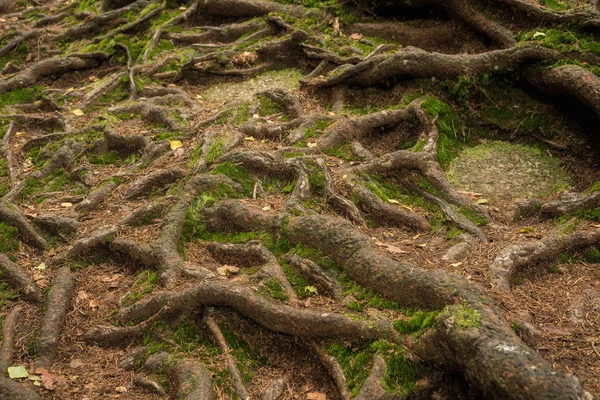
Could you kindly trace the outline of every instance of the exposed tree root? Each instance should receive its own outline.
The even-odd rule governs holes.
[[[200,364],[196,362],[182,360],[175,363],[171,370],[171,377],[175,385],[175,395],[178,399],[187,400],[217,400],[210,378],[209,372]]]
[[[136,385],[153,392],[161,396],[165,396],[166,394],[164,387],[157,382],[153,380],[143,376],[139,375],[135,375],[133,383]]]
[[[79,259],[84,258],[90,254],[99,247],[105,245],[118,234],[118,226],[110,225],[96,229],[94,233],[78,240],[72,245],[66,253],[65,259]]]
[[[96,189],[90,192],[86,198],[74,208],[76,211],[82,213],[88,213],[96,209],[107,197],[111,195],[118,185],[118,184],[112,181],[109,181],[104,184]]]
[[[39,249],[44,250],[47,246],[47,242],[36,230],[26,218],[23,213],[18,210],[15,206],[4,203],[0,203],[0,220],[5,222],[18,228],[20,234],[24,241]]]
[[[133,226],[139,225],[150,218],[160,216],[168,205],[164,202],[158,202],[156,203],[152,203],[141,206],[132,211],[132,213],[123,219],[123,224]]]
[[[52,283],[52,288],[51,288],[46,301],[46,310],[39,333],[36,338],[36,352],[38,356],[38,360],[37,365],[47,368],[51,366],[58,352],[58,345],[61,334],[66,321],[66,315],[71,303],[71,300],[75,286],[75,280],[69,268],[63,266],[58,272]]]
[[[342,291],[340,286],[336,279],[323,271],[321,267],[311,260],[294,255],[286,258],[286,261],[306,277],[308,277],[311,282],[314,282],[321,291],[327,293],[334,298],[339,300],[342,296]]]
[[[506,292],[510,292],[510,280],[513,275],[525,266],[552,260],[567,252],[586,247],[600,243],[600,231],[597,230],[593,231],[583,231],[568,235],[556,236],[550,236],[538,241],[521,244],[512,245],[502,250],[490,266],[490,270],[494,286]]]
[[[331,376],[335,384],[340,396],[344,400],[348,400],[353,397],[347,388],[347,383],[342,368],[334,357],[326,352],[323,346],[313,341],[309,341],[310,345]]]
[[[345,338],[349,340],[363,340],[383,337],[393,341],[398,340],[398,336],[387,321],[373,320],[353,320],[340,314],[328,313],[296,308],[281,304],[272,302],[263,297],[258,295],[248,288],[232,283],[220,281],[202,283],[192,289],[179,293],[166,293],[159,297],[153,297],[146,301],[141,301],[128,308],[123,309],[117,314],[117,318],[126,321],[144,319],[156,314],[164,305],[169,304],[171,314],[186,313],[203,305],[230,307],[273,331],[310,338],[315,337],[328,337]],[[93,332],[88,336],[93,339],[99,338],[97,334]],[[111,328],[116,332],[131,328]]]
[[[66,237],[75,233],[79,226],[79,221],[73,218],[68,217],[64,217],[53,214],[39,214],[33,218],[33,222],[40,227],[45,230],[58,235]]]
[[[25,87],[32,85],[45,76],[57,74],[63,74],[67,72],[92,68],[98,66],[101,62],[107,58],[106,54],[99,52],[94,53],[78,54],[73,54],[63,58],[52,58],[43,60],[25,69],[14,76],[0,81],[0,93],[5,93],[12,90]]]
[[[600,192],[595,192],[590,194],[574,193],[564,193],[559,199],[544,203],[537,199],[516,201],[517,214],[523,216],[539,215],[545,218],[553,218],[575,213],[579,211],[596,207],[600,200]]]
[[[12,365],[15,351],[16,331],[17,325],[20,319],[23,308],[22,306],[16,306],[11,310],[2,323],[2,343],[0,347],[0,372],[4,377],[6,374],[7,368]]]
[[[0,377],[0,392],[4,399],[19,400],[43,400],[41,396],[36,392],[30,389],[11,379],[3,377]]]
[[[127,191],[124,195],[124,198],[129,199],[133,199],[145,195],[154,190],[162,190],[175,183],[186,175],[182,169],[172,168],[173,169],[162,170],[158,170],[148,174],[138,179],[132,183]]]
[[[239,370],[236,365],[235,361],[229,350],[229,348],[223,335],[218,325],[210,315],[207,315],[204,319],[205,324],[207,325],[217,343],[225,356],[229,370],[233,380],[237,396],[243,400],[251,399],[244,384]]]
[[[38,302],[42,300],[42,294],[40,288],[31,279],[27,273],[18,265],[13,262],[4,254],[0,253],[0,269],[2,272],[2,276],[21,291],[24,299],[30,301]]]

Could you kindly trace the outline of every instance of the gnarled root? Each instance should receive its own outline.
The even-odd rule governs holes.
[[[36,283],[32,281],[28,274],[18,265],[13,262],[4,254],[0,253],[0,269],[2,272],[2,276],[21,291],[24,299],[29,301],[38,302],[42,300],[42,294],[40,289]]]

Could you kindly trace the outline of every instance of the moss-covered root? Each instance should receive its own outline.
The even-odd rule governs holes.
[[[15,350],[16,330],[17,325],[21,317],[21,313],[23,310],[23,306],[16,306],[11,310],[2,323],[2,343],[0,347],[0,375],[6,376],[7,368],[12,365]]]
[[[381,254],[374,243],[345,220],[315,215],[289,218],[286,231],[290,241],[318,249],[335,260],[348,276],[362,285],[402,304],[430,308],[445,308],[438,318],[431,340],[423,340],[417,350],[419,355],[426,359],[435,360],[463,373],[472,385],[489,398],[506,399],[583,399],[586,394],[577,379],[571,375],[558,373],[536,353],[524,345],[494,309],[480,289],[461,277],[438,270],[432,271],[419,269],[409,264],[401,263]]]
[[[39,302],[42,298],[42,294],[40,289],[35,282],[33,282],[29,276],[20,266],[13,262],[4,254],[0,253],[0,271],[2,272],[2,276],[18,289],[22,293],[23,299],[30,301]]]
[[[340,396],[344,400],[350,400],[352,396],[347,387],[347,382],[342,368],[334,356],[330,354],[324,349],[322,345],[314,341],[309,341],[310,345],[315,352],[321,362],[326,368],[333,380]]]
[[[382,385],[382,382],[386,374],[386,361],[380,355],[374,355],[373,364],[369,375],[363,384],[360,391],[354,400],[373,400],[386,399],[387,394]]]
[[[0,220],[16,227],[19,231],[20,235],[24,241],[41,250],[45,250],[47,246],[46,240],[38,233],[34,227],[26,218],[23,213],[14,206],[10,206],[4,203],[0,203]]]
[[[66,320],[66,316],[71,303],[71,300],[75,286],[75,280],[69,268],[63,266],[58,272],[52,283],[52,287],[47,297],[46,306],[46,311],[38,334],[36,340],[36,351],[38,358],[37,366],[48,368],[51,366],[58,352],[58,344]]]
[[[594,209],[600,202],[600,192],[595,192],[591,193],[565,193],[558,199],[544,203],[538,199],[534,199],[520,200],[515,203],[517,217],[526,217],[536,215],[546,218],[553,218],[560,217],[564,215],[571,214],[587,209]]]
[[[210,378],[210,374],[204,366],[195,361],[180,360],[175,363],[171,369],[171,378],[174,384],[175,390],[175,398],[183,400],[217,400],[217,396],[213,388]]]
[[[136,320],[148,318],[154,315],[168,303],[172,313],[187,312],[202,306],[216,306],[229,307],[252,319],[272,331],[304,337],[325,337],[344,338],[352,341],[384,338],[394,342],[400,339],[387,321],[370,319],[364,320],[354,320],[340,314],[323,312],[297,308],[282,304],[273,302],[259,295],[249,288],[231,282],[214,281],[203,283],[192,289],[176,293],[170,292],[139,301],[132,306],[121,310],[116,316],[118,320],[131,321],[134,315]]]
[[[553,236],[549,236],[537,241],[514,244],[502,249],[490,266],[492,284],[498,289],[508,293],[511,292],[510,280],[512,276],[524,267],[538,264],[542,262],[550,262],[565,253],[590,246],[600,244],[600,230],[577,232],[569,235]]]

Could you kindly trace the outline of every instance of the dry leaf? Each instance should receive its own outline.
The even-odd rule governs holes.
[[[307,147],[311,148],[315,148],[317,147],[317,143],[315,142],[308,142],[307,145]]]
[[[79,359],[73,359],[69,365],[71,369],[72,367],[73,369],[78,368],[83,365],[83,362]]]
[[[478,201],[477,199],[477,204],[488,204],[489,202],[489,200],[487,199],[479,199]]]
[[[83,116],[84,114],[84,112],[80,109],[75,109],[71,111],[73,112],[72,113],[77,116]]]
[[[67,208],[69,208],[73,206],[73,204],[69,202],[68,202],[61,203],[61,206]]]
[[[126,393],[128,391],[126,387],[122,386],[118,386],[120,387],[116,387],[115,390],[116,391],[120,393]]]
[[[55,376],[48,371],[47,369],[43,368],[36,368],[35,373],[40,375],[41,379],[42,386],[46,389],[49,390],[53,390],[55,389],[55,385],[57,380]]]
[[[47,267],[47,265],[43,262],[38,265],[39,266],[33,267],[36,269],[40,271],[45,270]]]
[[[89,305],[91,308],[95,308],[99,307],[99,303],[96,299],[92,299],[91,301],[90,299]]]
[[[81,300],[84,300],[88,298],[89,297],[87,293],[85,291],[81,290],[78,292],[77,298]]]
[[[352,40],[360,40],[363,36],[364,35],[357,33],[353,33],[355,34],[352,34],[348,37]]]
[[[311,393],[307,393],[307,400],[326,400],[327,398],[325,393],[315,392],[309,392]]]
[[[174,141],[169,141],[171,150],[175,151],[176,150],[182,147],[183,145],[181,141],[176,140]]]
[[[462,262],[458,262],[450,264],[450,266],[455,268],[463,264]]]
[[[388,199],[388,202],[394,204],[399,204],[401,203],[397,200],[393,199]]]
[[[23,131],[19,131],[15,133],[15,136],[21,136],[25,134],[25,132]]]
[[[264,207],[263,206],[262,211],[269,211],[271,208],[272,207],[268,205]]]
[[[240,268],[234,266],[228,265],[223,265],[222,267],[218,267],[217,270],[217,274],[221,276],[228,276],[232,274],[237,274],[240,270]]]
[[[244,137],[244,140],[247,141],[255,141],[255,138],[250,136],[246,137]]]
[[[380,247],[385,248],[389,253],[394,254],[407,254],[408,252],[396,246],[377,241],[375,244]]]

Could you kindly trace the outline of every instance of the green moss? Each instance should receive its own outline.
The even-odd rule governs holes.
[[[20,194],[20,198],[23,199],[33,196],[33,195],[42,193],[45,191],[51,191],[66,190],[70,181],[68,176],[63,169],[55,171],[45,178],[40,180],[32,178],[26,179],[24,187]]]
[[[11,258],[19,249],[19,244],[17,239],[18,235],[18,228],[14,227],[3,222],[0,222],[0,253],[6,254]]]
[[[19,298],[19,294],[13,291],[8,284],[9,283],[1,282],[0,285],[0,310],[2,310],[7,303],[9,301],[13,301]],[[0,279],[2,279],[2,275],[0,272]]]
[[[323,150],[324,153],[331,156],[350,161],[354,161],[359,159],[351,152],[350,144],[346,143],[340,146],[327,148]]]
[[[372,365],[373,356],[378,355],[384,358],[386,362],[386,374],[383,380],[383,385],[386,392],[402,396],[406,396],[413,392],[416,388],[416,383],[418,376],[416,364],[405,357],[402,347],[382,340],[371,343],[370,345],[361,347],[340,343],[333,344],[326,347],[326,351],[330,354],[334,356],[342,368],[347,381],[347,386],[353,396],[357,395],[368,376]]]
[[[308,178],[310,186],[310,190],[316,194],[316,195],[320,196],[324,195],[325,183],[325,174],[322,168],[315,163],[310,161],[309,161],[304,164],[308,167],[309,173]]]
[[[260,104],[259,113],[260,116],[267,116],[278,113],[282,111],[281,107],[276,103],[264,95],[259,95],[261,96],[257,96]]]
[[[378,294],[360,285],[342,274],[340,275],[338,280],[342,288],[344,296],[351,296],[356,300],[347,303],[346,307],[355,311],[362,311],[368,308],[373,308],[381,310],[391,309],[394,310],[405,310],[399,303],[384,298]]]
[[[442,168],[446,169],[454,158],[457,157],[461,150],[465,146],[464,140],[459,139],[456,129],[461,126],[461,122],[453,110],[449,105],[434,97],[426,97],[423,101],[422,106],[430,119],[438,115],[437,125],[439,133],[438,148],[438,160]]]
[[[475,211],[475,210],[468,206],[463,206],[458,209],[460,213],[476,225],[478,225],[478,226],[487,224],[487,222],[486,218],[481,215]]]
[[[291,266],[284,260],[281,260],[280,263],[283,270],[287,278],[295,292],[299,298],[304,298],[311,297],[317,295],[314,291],[310,289],[311,285],[304,276]]]
[[[579,227],[580,223],[578,219],[573,217],[569,215],[565,215],[555,220],[555,225],[557,225],[557,231],[562,234],[568,234],[572,233]]]
[[[596,247],[589,247],[591,248],[587,249],[584,255],[586,261],[590,263],[600,263],[600,248]]]
[[[0,97],[0,107],[3,107],[16,104],[27,104],[32,103],[41,98],[44,90],[44,86],[33,86],[31,87],[16,89],[7,93],[3,93]]]
[[[243,380],[247,382],[251,381],[255,374],[256,370],[260,367],[267,365],[267,360],[257,350],[253,349],[241,335],[235,333],[229,324],[223,324],[220,328],[239,370]]]
[[[275,278],[271,278],[264,282],[265,288],[258,291],[258,293],[262,295],[269,295],[271,298],[283,301],[289,300],[289,296],[283,288],[279,280]]]
[[[540,3],[549,8],[554,10],[561,11],[565,10],[569,7],[568,6],[564,1],[560,0],[539,0]]]
[[[102,165],[110,165],[119,164],[122,160],[119,155],[115,152],[107,152],[107,153],[100,155],[94,155],[90,156],[89,160],[91,164]]]
[[[77,10],[80,12],[90,12],[98,14],[99,10],[97,6],[99,2],[100,1],[94,0],[82,0],[84,1],[79,1],[77,4]]]
[[[249,106],[248,102],[246,102],[235,112],[235,116],[233,118],[232,123],[236,126],[241,126],[245,123],[247,122],[250,117],[249,112]]]
[[[450,305],[445,307],[441,314],[441,318],[446,319],[451,319],[455,329],[460,330],[479,327],[481,324],[481,314],[476,310],[472,308],[464,302],[460,304]]]
[[[428,312],[419,310],[412,313],[407,320],[398,320],[393,322],[394,327],[402,334],[413,334],[417,336],[426,330],[434,325],[436,317],[439,315],[439,311],[430,311]]]
[[[234,181],[240,184],[243,190],[243,194],[247,196],[251,196],[255,185],[255,180],[246,167],[227,162],[216,166],[211,173],[214,174],[221,174],[225,175],[229,177]]]
[[[213,143],[209,149],[206,156],[206,160],[207,164],[212,164],[214,161],[216,159],[222,155],[226,143],[226,139],[218,139],[213,142]]]
[[[588,190],[588,192],[592,193],[593,192],[600,192],[600,181],[596,181],[598,182],[593,183]]]
[[[143,298],[148,294],[152,292],[156,287],[159,280],[159,276],[157,272],[153,271],[145,270],[138,274],[132,286],[129,296],[124,299],[123,303],[125,306],[129,306],[135,303]]]
[[[518,35],[521,42],[533,41],[545,47],[551,48],[563,52],[588,52],[596,54],[600,54],[600,43],[596,41],[593,35],[575,31],[570,31],[566,29],[543,29],[530,32],[523,32]]]

